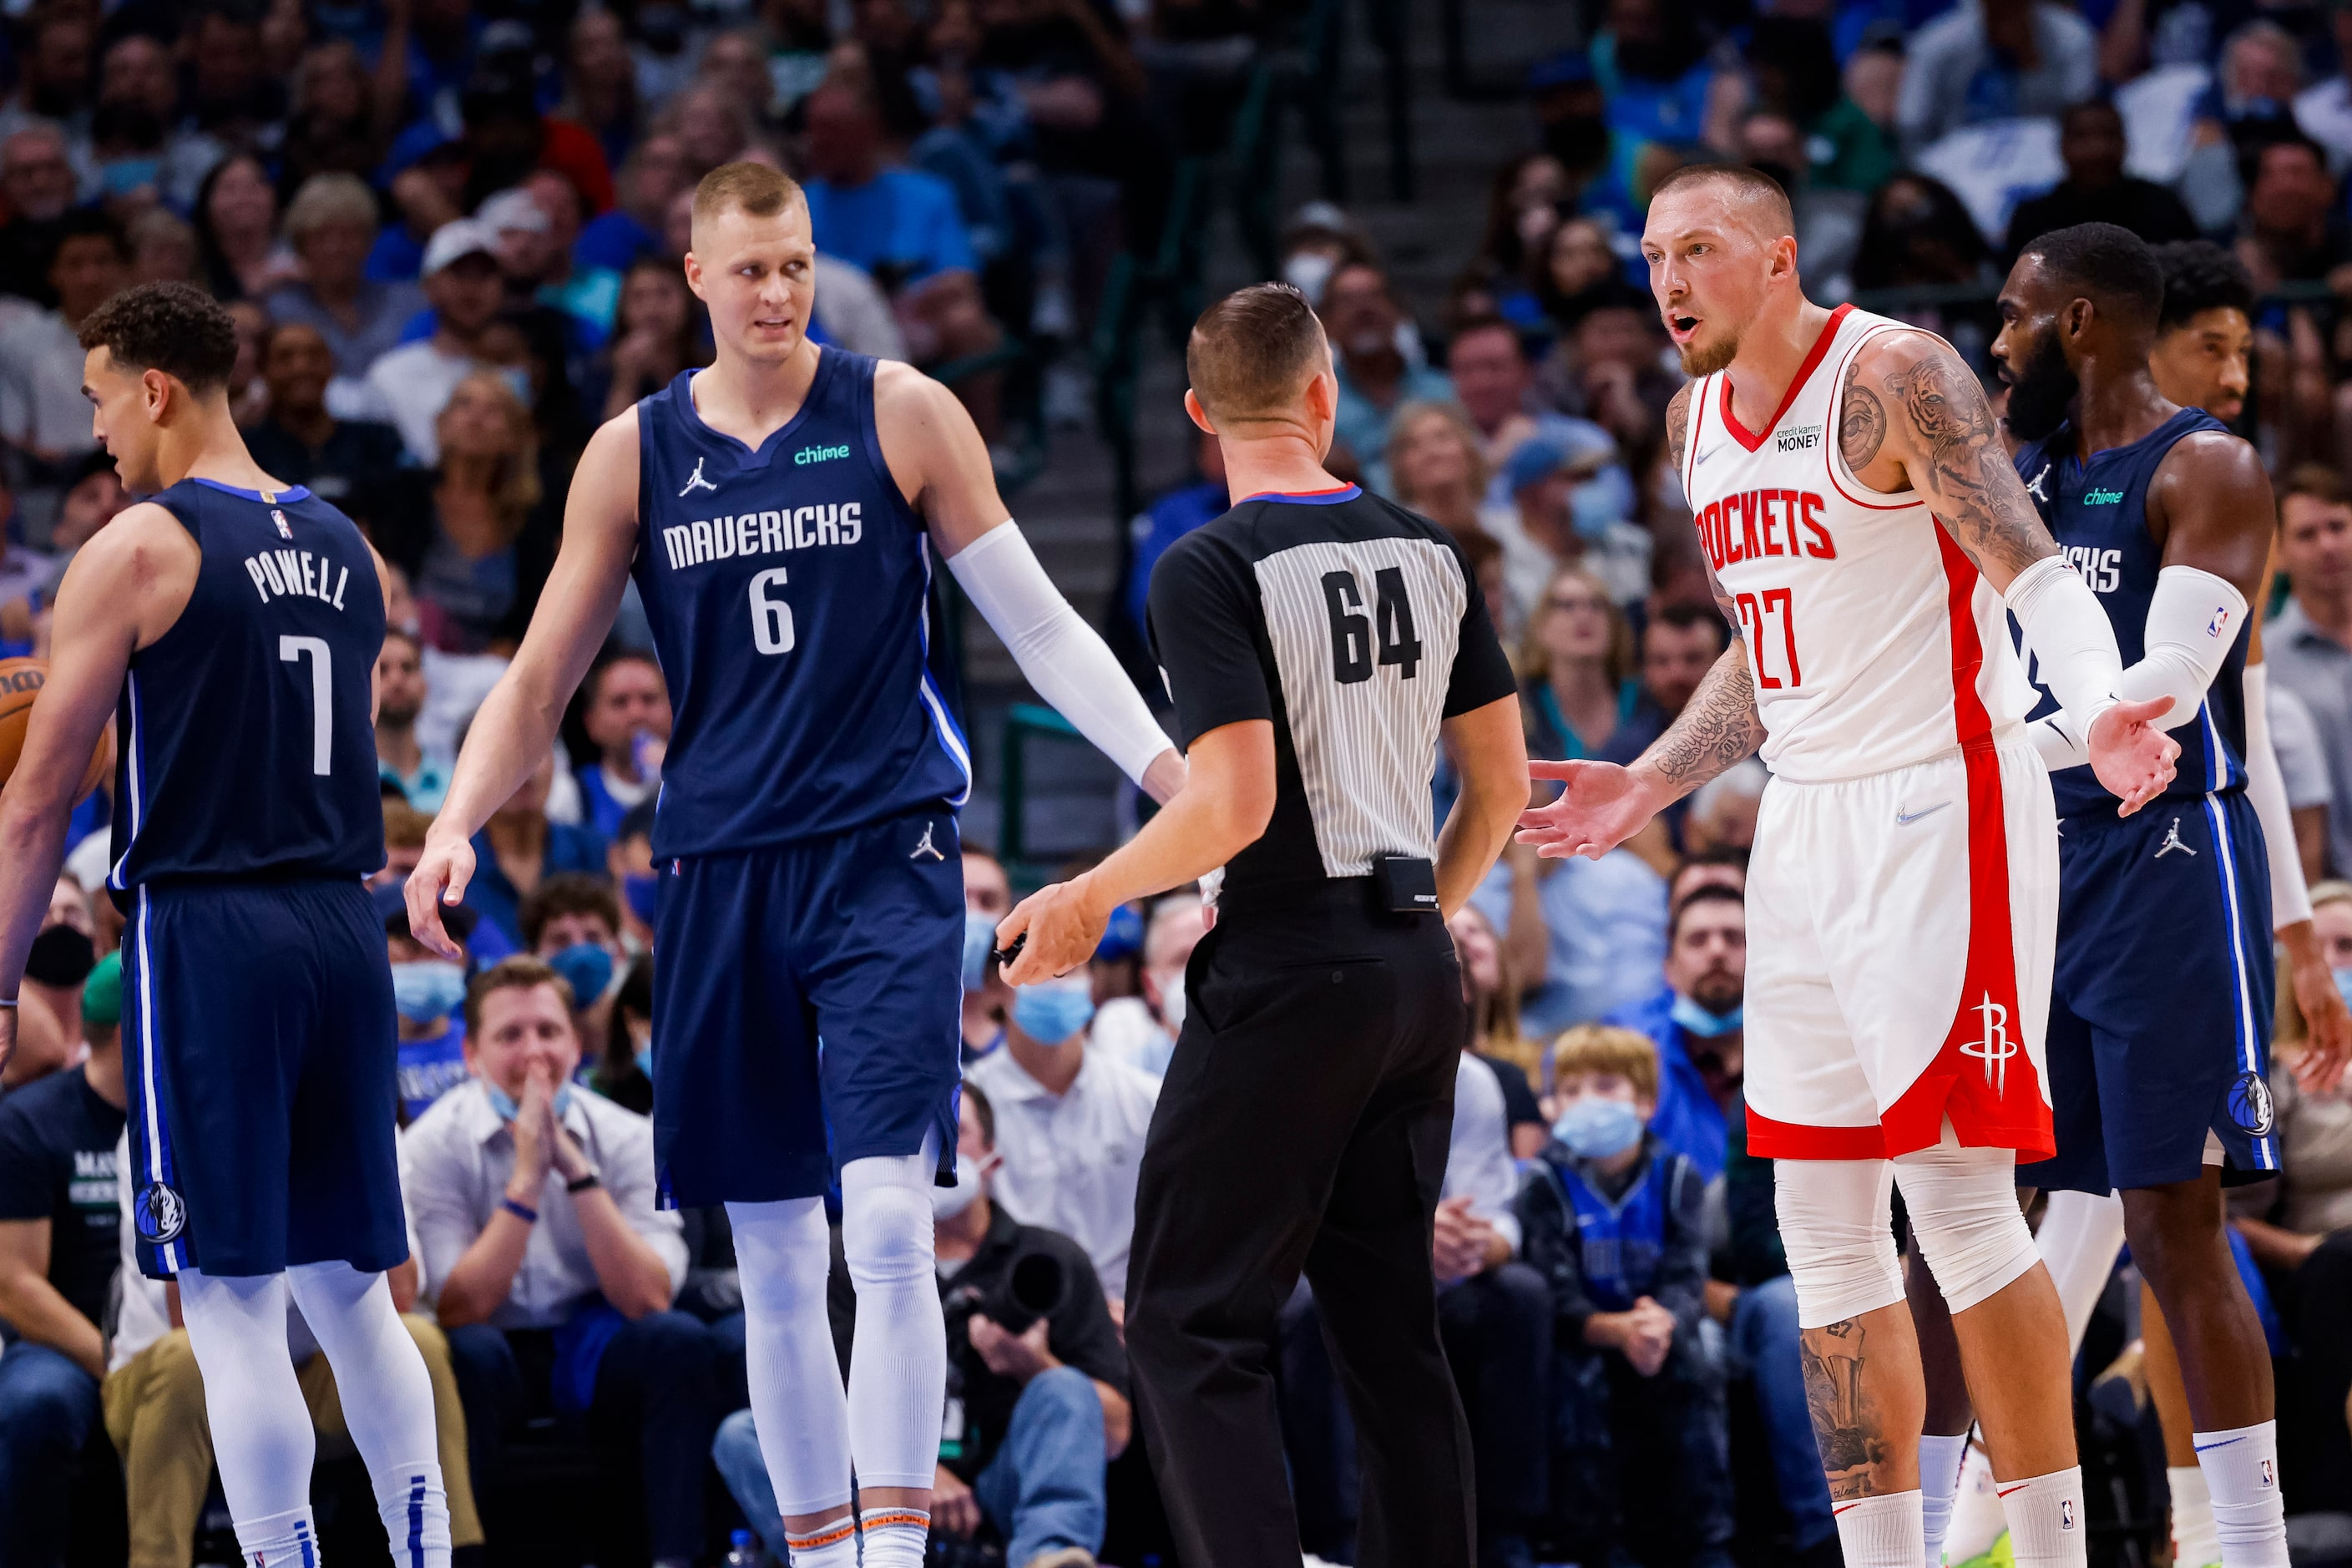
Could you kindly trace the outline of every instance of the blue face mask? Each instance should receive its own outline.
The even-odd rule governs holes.
[[[961,987],[967,993],[980,991],[984,986],[986,963],[995,945],[996,918],[974,911],[967,911],[961,961]]]
[[[1084,974],[1074,977],[1016,989],[1011,1016],[1023,1032],[1041,1045],[1060,1046],[1087,1026],[1095,1012],[1090,982]]]
[[[1702,1038],[1714,1038],[1741,1029],[1744,1008],[1736,1006],[1727,1013],[1719,1015],[1709,1011],[1692,999],[1677,994],[1673,998],[1671,1015],[1673,1021],[1692,1036]]]
[[[2352,1005],[2352,968],[2338,968],[2334,970],[2333,973],[2340,993],[2345,998],[2348,1005]]]
[[[527,409],[535,405],[535,395],[530,370],[520,367],[505,367],[497,372]]]
[[[653,1070],[653,1052],[649,1043],[645,1047],[637,1049],[635,1054],[635,1061],[638,1070],[649,1079]]]
[[[430,1022],[446,1016],[464,1002],[466,985],[464,972],[457,963],[435,959],[397,963],[391,966],[395,1008],[401,1017],[415,1023]]]
[[[1643,1134],[1644,1122],[1636,1106],[1625,1100],[1586,1095],[1574,1101],[1553,1124],[1554,1135],[1581,1159],[1605,1159],[1631,1149]]]
[[[100,166],[105,191],[110,195],[121,195],[159,184],[161,161],[154,158],[126,158],[106,162]]]
[[[622,879],[622,893],[628,909],[640,921],[648,926],[655,925],[658,906],[660,879],[656,874],[625,874]]]
[[[1632,481],[1622,468],[1613,465],[1572,489],[1570,493],[1570,521],[1577,535],[1589,541],[1605,537],[1612,526],[1631,515],[1635,499]]]
[[[485,1079],[484,1087],[491,1107],[502,1122],[510,1122],[520,1114],[519,1103],[501,1089]],[[565,1114],[571,1102],[571,1086],[568,1080],[557,1086],[551,1097],[551,1109],[558,1118]]]
[[[612,980],[614,965],[611,953],[601,944],[579,942],[550,956],[545,962],[570,984],[576,1006],[584,1007],[600,998]]]

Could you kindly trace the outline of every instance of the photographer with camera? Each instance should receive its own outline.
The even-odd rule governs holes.
[[[950,1352],[948,1408],[934,1486],[932,1533],[971,1539],[985,1522],[1004,1541],[1007,1568],[1093,1568],[1106,1529],[1106,1468],[1127,1446],[1132,1430],[1126,1354],[1085,1250],[1060,1233],[1024,1225],[989,1200],[987,1181],[996,1163],[994,1111],[984,1092],[967,1082],[961,1095],[957,1186],[933,1189],[936,1247]],[[747,1520],[781,1561],[784,1532],[750,1409],[725,1420],[714,1443],[713,1458]],[[837,1354],[846,1374],[856,1306],[835,1229],[828,1304]]]

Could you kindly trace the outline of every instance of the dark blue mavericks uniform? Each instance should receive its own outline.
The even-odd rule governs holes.
[[[651,847],[662,878],[654,1022],[656,1152],[667,1195],[681,1206],[810,1197],[827,1190],[837,1161],[917,1154],[936,1132],[942,1170],[953,1169],[964,910],[956,812],[970,793],[969,751],[948,705],[928,617],[929,534],[886,468],[875,426],[873,360],[825,347],[802,411],[754,450],[700,420],[688,372],[640,405],[639,543],[634,569],[675,710]]]
[[[120,704],[110,894],[125,914],[123,1023],[136,1227],[143,1272],[163,1279],[189,1267],[215,1276],[260,1276],[302,1263],[343,1260],[366,1272],[389,1268],[408,1256],[394,1152],[396,1033],[385,941],[361,880],[385,861],[372,716],[372,674],[386,626],[373,554],[350,519],[300,488],[266,494],[191,479],[154,497],[189,531],[203,552],[194,591],[174,626],[131,659]]]
[[[2055,773],[2052,781],[2061,824],[2062,888],[2053,1004],[2046,1045],[2058,1155],[2018,1167],[2019,1184],[2095,1192],[2160,1185],[2197,1178],[2214,1147],[2224,1156],[2224,1183],[2265,1179],[2280,1167],[2266,1076],[2273,986],[2272,921],[2265,844],[2245,787],[2242,677],[2250,633],[2239,626],[2196,719],[2169,731],[2183,748],[2168,794],[2126,818],[2086,764]],[[2186,435],[2226,428],[2208,414],[2184,409],[2140,441],[2076,460],[2071,426],[2018,453],[2017,467],[2053,537],[2107,610],[2126,667],[2143,658],[2146,618],[2162,562],[2144,516],[2147,488],[2165,454]],[[2056,710],[2046,695],[2035,716]]]

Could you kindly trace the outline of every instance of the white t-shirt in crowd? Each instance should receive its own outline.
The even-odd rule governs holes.
[[[991,1195],[1019,1221],[1066,1234],[1087,1252],[1108,1297],[1123,1300],[1135,1218],[1135,1194],[1145,1139],[1160,1085],[1156,1079],[1090,1049],[1066,1093],[1055,1097],[1021,1068],[1007,1049],[1000,1049],[967,1068],[967,1078],[985,1093],[995,1115],[995,1147],[1003,1163],[991,1182]]]
[[[365,380],[371,409],[362,416],[390,422],[397,428],[408,451],[421,466],[431,467],[437,461],[436,420],[459,382],[471,373],[489,366],[470,355],[446,353],[429,338],[390,350],[369,369]]]

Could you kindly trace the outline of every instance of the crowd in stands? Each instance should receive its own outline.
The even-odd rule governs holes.
[[[708,325],[678,270],[693,183],[734,158],[785,166],[809,193],[821,342],[943,369],[992,441],[1007,419],[993,349],[1083,342],[1120,248],[1156,243],[1171,158],[1221,144],[1244,62],[1297,13],[1244,0],[642,0],[607,9],[463,0],[37,0],[0,24],[0,656],[39,652],[65,563],[131,499],[90,438],[76,323],[131,280],[193,279],[228,301],[246,342],[232,393],[258,461],[351,511],[394,568],[377,731],[389,864],[375,879],[394,979],[410,1258],[392,1287],[432,1371],[460,1560],[519,1541],[602,1563],[712,1563],[740,1524],[778,1562],[782,1537],[744,1394],[742,1305],[725,1214],[661,1207],[651,1143],[654,977],[658,889],[650,840],[671,710],[634,596],[546,762],[482,829],[452,963],[412,940],[399,897],[473,713],[528,621],[553,557],[570,470],[593,425],[712,358]],[[1531,755],[1629,761],[1673,721],[1724,647],[1664,433],[1675,370],[1637,254],[1643,194],[1678,163],[1725,158],[1765,167],[1790,192],[1811,297],[1857,300],[1945,333],[1982,368],[2004,264],[2048,226],[2103,217],[2165,243],[2190,302],[2250,302],[2251,343],[2169,336],[2163,352],[2246,355],[2235,420],[2277,478],[2279,584],[2265,631],[2275,735],[2329,961],[2352,985],[2352,6],[2185,0],[1611,0],[1580,6],[1588,46],[1538,62],[1525,82],[1528,120],[1443,298],[1409,299],[1349,213],[1311,202],[1282,231],[1278,269],[1321,313],[1340,381],[1335,469],[1436,520],[1463,545],[1517,667]],[[1453,924],[1470,1018],[1433,1252],[1443,1329],[1474,1433],[1487,1562],[1832,1563],[1837,1548],[1799,1371],[1795,1299],[1741,1102],[1745,861],[1767,775],[1751,759],[1598,860],[1539,860],[1515,847]],[[989,954],[1022,868],[968,847],[960,1181],[934,1210],[953,1367],[934,1520],[950,1562],[982,1540],[1014,1568],[1066,1552],[1171,1561],[1137,1432],[1121,1335],[1137,1167],[1210,913],[1191,889],[1121,913],[1088,973],[1015,991]],[[101,788],[87,804],[24,983],[21,1042],[0,1092],[0,1559],[182,1568],[224,1547],[198,1376],[170,1291],[130,1267],[120,963]],[[2352,1099],[2305,1091],[2273,1072],[2284,1172],[2232,1199],[2237,1232],[2277,1308],[2290,1510],[2352,1512]],[[1305,1286],[1286,1307],[1276,1382],[1305,1551],[1347,1563],[1362,1503],[1348,1410]],[[1134,518],[1118,615],[1139,622],[1151,564],[1229,500],[1213,440],[1192,476]],[[289,1326],[326,1457],[349,1450],[332,1377],[299,1318]],[[845,1359],[855,1299],[835,1268],[835,1331]]]

